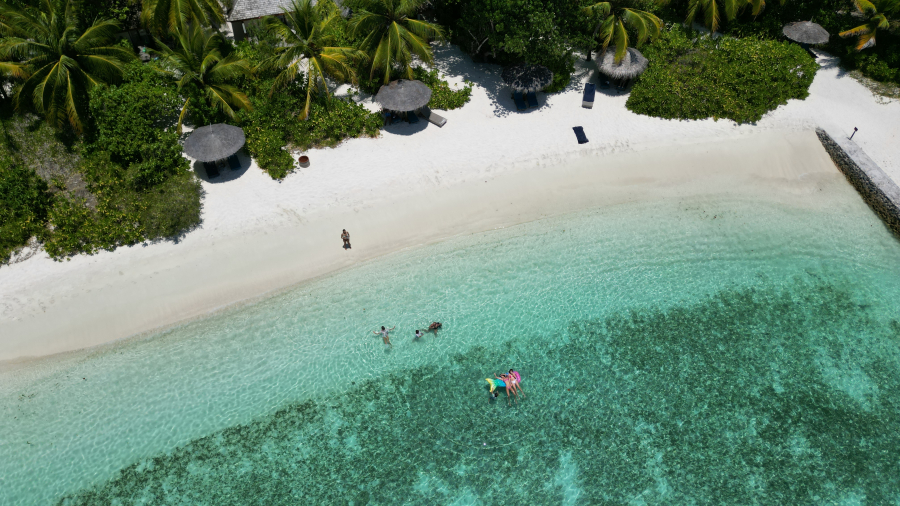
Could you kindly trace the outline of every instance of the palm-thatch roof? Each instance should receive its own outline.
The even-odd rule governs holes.
[[[524,64],[519,64],[504,68],[501,74],[502,80],[514,90],[530,92],[540,90],[552,83],[553,79],[553,73],[546,67],[540,65]]]
[[[638,76],[647,69],[649,62],[637,49],[628,47],[625,55],[619,63],[615,63],[615,47],[609,47],[605,53],[602,59],[598,60],[598,69],[607,76],[613,79],[632,79]]]
[[[810,21],[802,21],[787,24],[783,28],[783,32],[786,37],[798,43],[814,45],[827,43],[830,37],[829,33],[821,26]]]
[[[185,141],[183,147],[184,153],[196,160],[204,162],[210,162],[224,159],[236,153],[245,144],[245,136],[241,128],[224,124],[214,124],[207,126],[201,127],[193,131]]]
[[[420,81],[401,79],[382,86],[373,99],[387,109],[393,111],[412,111],[427,105],[430,100],[433,91],[426,85]]]

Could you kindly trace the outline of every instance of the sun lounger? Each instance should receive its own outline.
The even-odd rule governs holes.
[[[203,164],[207,174],[208,178],[211,179],[218,177],[220,175],[218,170],[216,166],[216,162],[204,162]]]
[[[583,129],[583,127],[579,126],[575,127],[573,127],[573,129],[577,138],[579,144],[583,144],[588,142],[588,140],[585,135]]]
[[[442,127],[446,124],[447,120],[443,117],[435,113],[426,107],[422,109],[423,115],[428,121],[434,124],[439,127]]]
[[[600,87],[602,89],[608,89],[610,88],[610,84],[609,80],[603,80],[602,82],[601,80]]]
[[[231,170],[237,170],[241,168],[240,162],[236,155],[230,155],[227,160],[229,166]]]
[[[539,106],[535,92],[527,92],[526,97],[527,103],[529,107],[537,107]]]
[[[617,91],[621,93],[622,92],[626,91],[630,83],[630,80],[625,80],[619,81],[616,86]]]
[[[583,95],[583,102],[582,106],[589,109],[593,107],[595,96],[595,85],[592,83],[585,83]]]
[[[525,102],[523,98],[522,93],[516,90],[513,95],[514,100],[518,110],[526,110],[528,107]]]
[[[408,111],[407,114],[407,119],[411,125],[419,122],[419,119],[415,111]]]

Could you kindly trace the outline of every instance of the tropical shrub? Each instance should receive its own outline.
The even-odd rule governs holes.
[[[729,118],[739,123],[756,122],[767,112],[792,99],[805,99],[818,66],[814,60],[797,44],[748,38],[744,39],[722,38],[715,40],[705,37],[692,39],[692,33],[674,26],[653,44],[646,47],[645,52],[651,63],[648,69],[637,81],[626,104],[629,109],[635,113],[671,119]]]
[[[421,81],[429,87],[432,91],[432,96],[427,106],[432,109],[450,110],[459,108],[469,102],[471,95],[473,84],[466,81],[462,89],[452,89],[447,81],[441,80],[437,69],[427,70],[421,67],[417,67],[414,71],[416,79]]]
[[[42,237],[46,230],[47,216],[52,200],[47,183],[35,173],[33,169],[24,167],[10,156],[0,156],[0,263],[8,262],[12,252],[26,243],[33,236]]]

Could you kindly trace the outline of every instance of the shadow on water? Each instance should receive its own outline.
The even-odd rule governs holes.
[[[439,365],[423,366],[358,383],[343,393],[298,403],[248,424],[229,428],[121,470],[111,481],[61,500],[58,504],[178,503],[231,504],[432,504],[516,501],[526,504],[609,503],[813,504],[862,496],[872,504],[890,504],[900,487],[900,350],[900,322],[875,320],[870,303],[841,285],[804,277],[786,285],[724,291],[699,303],[666,309],[639,308],[601,320],[574,321],[549,340],[523,336],[471,349]],[[511,366],[521,371],[526,397],[512,407],[488,397],[484,379]]]

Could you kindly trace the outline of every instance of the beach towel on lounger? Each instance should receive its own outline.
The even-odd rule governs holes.
[[[594,102],[595,96],[595,85],[592,83],[585,83],[583,95],[583,104],[582,104],[584,108],[592,108]]]
[[[573,129],[577,138],[579,144],[583,144],[588,142],[588,140],[585,135],[583,129],[583,127],[579,126],[575,127],[573,127]]]

